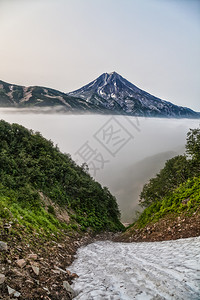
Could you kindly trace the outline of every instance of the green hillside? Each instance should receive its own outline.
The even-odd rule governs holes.
[[[115,231],[123,229],[123,225],[119,222],[120,214],[115,197],[112,196],[107,188],[103,187],[88,174],[84,167],[80,167],[71,159],[70,155],[61,153],[58,148],[51,142],[42,137],[40,133],[31,131],[17,124],[11,125],[4,121],[0,121],[0,220],[1,224],[6,222],[17,223],[24,227],[28,231],[34,231],[44,235],[55,234],[62,234],[62,230],[68,230],[75,229],[85,231],[88,227],[94,231],[99,231],[106,230]]]
[[[167,161],[164,167],[156,177],[151,179],[144,187],[140,196],[140,205],[145,208],[143,212],[136,223],[139,227],[143,227],[149,223],[154,222],[169,214],[180,214],[184,213],[190,215],[199,210],[200,206],[200,129],[190,129],[187,135],[186,151],[185,155],[179,155]]]
[[[151,222],[155,222],[168,214],[177,214],[186,213],[187,215],[191,215],[195,212],[200,209],[200,177],[195,177],[188,180],[184,183],[179,186],[176,190],[169,195],[164,197],[161,201],[158,201],[152,204],[147,208],[144,211],[139,218],[137,222],[139,227],[143,227],[147,224]]]

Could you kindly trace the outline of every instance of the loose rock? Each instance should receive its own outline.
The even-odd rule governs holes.
[[[0,241],[0,251],[7,251],[8,249],[7,243],[6,243],[2,241]]]
[[[26,265],[26,261],[23,259],[18,259],[16,262],[17,265],[21,268],[22,268]]]
[[[79,277],[76,273],[72,273],[71,276],[72,279],[79,278]]]
[[[20,297],[21,293],[18,292],[14,289],[8,286],[7,287],[9,296],[10,295],[12,295],[17,298]]]
[[[39,275],[39,267],[33,265],[31,266],[33,271],[36,275]]]
[[[67,272],[64,270],[56,266],[54,266],[55,269],[60,271],[61,272],[66,274]]]
[[[75,296],[75,292],[71,287],[70,285],[67,281],[63,281],[63,286],[66,290],[67,292],[71,294],[72,298]]]
[[[0,284],[4,283],[4,282],[6,278],[4,274],[0,274]]]
[[[28,255],[28,259],[37,260],[38,257],[37,254],[32,254],[34,253]]]
[[[51,271],[55,274],[59,274],[62,273],[58,270],[51,269],[53,270]]]

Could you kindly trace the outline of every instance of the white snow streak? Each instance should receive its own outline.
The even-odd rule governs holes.
[[[200,299],[200,237],[172,241],[148,243],[129,243],[97,242],[79,249],[77,256],[78,257],[72,265],[70,270],[78,274],[79,278],[74,281],[73,287],[78,295],[74,299],[85,300],[131,300],[135,299],[142,300],[162,300],[166,299],[175,300],[195,300]]]

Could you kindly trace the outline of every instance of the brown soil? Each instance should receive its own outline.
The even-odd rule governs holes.
[[[115,238],[115,241],[126,242],[149,242],[160,241],[173,240],[182,238],[186,238],[200,236],[200,213],[196,211],[192,216],[182,215],[178,216],[171,215],[164,218],[155,223],[149,224],[143,228],[138,228],[136,224],[127,230],[127,231]]]
[[[63,300],[72,299],[71,295],[63,286],[63,281],[67,281],[70,285],[73,279],[78,275],[72,274],[66,269],[72,262],[78,247],[79,247],[93,241],[94,237],[90,233],[84,234],[72,233],[63,237],[59,242],[51,240],[51,241],[40,238],[32,233],[29,237],[22,229],[18,229],[18,234],[1,234],[0,240],[8,243],[8,251],[0,251],[0,273],[6,276],[5,282],[0,285],[0,299],[6,300],[11,299],[27,300],[46,299],[61,299]],[[8,290],[8,286],[20,293],[20,297],[9,296]],[[21,267],[17,264],[19,259],[25,260],[25,266]],[[39,274],[38,275],[33,271],[34,267],[39,268]],[[36,254],[34,255],[30,256],[30,254]]]

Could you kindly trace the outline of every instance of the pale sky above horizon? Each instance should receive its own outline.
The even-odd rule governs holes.
[[[140,88],[162,99],[170,101],[175,104],[189,107],[200,112],[200,0],[194,0],[0,0],[0,57],[1,61],[0,74],[0,80],[21,85],[36,85],[50,87],[65,92],[73,91],[90,82],[103,73],[115,71]]]

